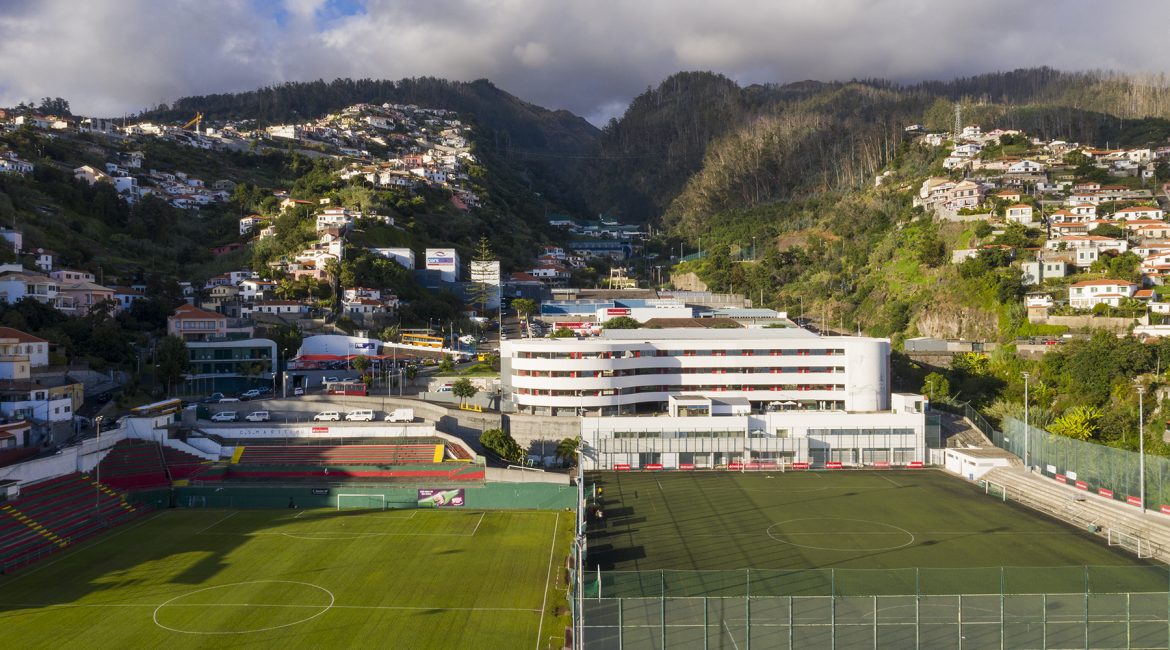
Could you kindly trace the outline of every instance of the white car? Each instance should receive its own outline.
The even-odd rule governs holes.
[[[251,422],[266,422],[270,420],[270,413],[265,410],[260,411],[255,411],[250,413],[244,417],[245,420]]]
[[[261,393],[258,389],[251,389],[241,393],[240,398],[243,399],[254,399],[260,397]]]
[[[341,417],[339,411],[325,411],[316,414],[313,418],[314,421],[340,421]]]
[[[303,387],[295,387],[293,391],[293,395],[296,396],[302,396],[306,393],[305,392]]]
[[[214,422],[235,422],[238,417],[238,413],[235,411],[221,411],[211,415],[210,420]]]
[[[360,409],[349,412],[345,417],[345,420],[350,421],[362,421],[369,422],[374,420],[374,411],[367,409]]]

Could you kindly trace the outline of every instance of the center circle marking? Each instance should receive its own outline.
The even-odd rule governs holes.
[[[224,635],[243,634],[268,631],[292,626],[307,622],[320,616],[333,607],[336,599],[333,593],[329,590],[311,583],[281,580],[255,580],[210,586],[175,596],[159,605],[154,609],[152,617],[154,624],[161,628],[169,631],[186,634],[205,635]],[[209,631],[184,629],[168,626],[159,621],[160,610],[168,606],[177,606],[176,601],[209,591],[234,587],[266,583],[272,583],[298,585],[318,590],[328,596],[329,600],[328,604],[322,605],[320,611],[298,620],[282,624],[259,628],[225,631]],[[213,603],[200,603],[199,607],[246,607],[257,606],[252,604],[228,603],[219,604]],[[317,606],[289,605],[283,607],[311,608]],[[283,605],[272,605],[277,608]]]
[[[860,519],[823,517],[824,518],[803,518],[787,520],[773,524],[766,529],[766,534],[775,541],[801,548],[815,550],[853,552],[870,552],[894,550],[909,546],[915,542],[915,536],[909,531],[895,525],[886,523]],[[908,541],[900,544],[879,547],[861,546],[850,547],[834,546],[823,546],[799,543],[782,537],[797,535],[817,535],[825,537],[847,535],[896,535],[908,537]],[[857,531],[841,531],[833,530],[794,532],[785,533],[777,528],[799,522],[852,522],[874,527],[880,527],[887,530]]]

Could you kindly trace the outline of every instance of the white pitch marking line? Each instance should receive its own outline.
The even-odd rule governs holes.
[[[536,641],[536,650],[540,650],[541,637],[543,629],[543,619],[547,604],[547,600],[549,587],[549,583],[553,570],[553,563],[556,544],[556,535],[559,523],[559,510],[554,525],[554,529],[550,546],[549,568],[547,572],[543,599],[540,611],[540,619]]]
[[[225,521],[229,518],[239,513],[236,511],[232,511],[222,518],[217,520],[211,524],[197,532],[196,535],[199,535]]]
[[[904,487],[904,486],[890,478],[880,473],[879,472],[878,476],[891,483],[895,486],[899,488]]]
[[[727,621],[723,618],[722,622],[724,629],[727,631],[729,638],[732,642],[735,650],[739,650],[738,645],[734,638],[734,636],[731,631],[727,624]]]
[[[487,512],[483,512],[480,517],[475,527],[470,535],[471,536],[475,535]]]
[[[301,512],[294,516],[294,519],[298,519],[305,515],[305,514],[309,511],[305,510]]]

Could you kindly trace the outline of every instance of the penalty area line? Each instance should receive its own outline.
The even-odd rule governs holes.
[[[207,531],[221,523],[234,515],[238,514],[238,511],[232,511],[225,516],[217,520],[211,524],[202,529],[195,533],[195,535],[199,535]]]

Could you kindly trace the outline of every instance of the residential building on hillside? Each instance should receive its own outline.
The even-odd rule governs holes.
[[[1073,284],[1069,287],[1069,305],[1076,309],[1091,309],[1099,304],[1105,304],[1112,307],[1116,307],[1124,300],[1133,296],[1138,286],[1131,282],[1120,280],[1104,279],[1084,281]]]
[[[208,311],[189,305],[180,305],[167,320],[167,335],[183,338],[186,342],[199,341],[225,337],[228,331],[227,324],[227,317],[219,313]]]

